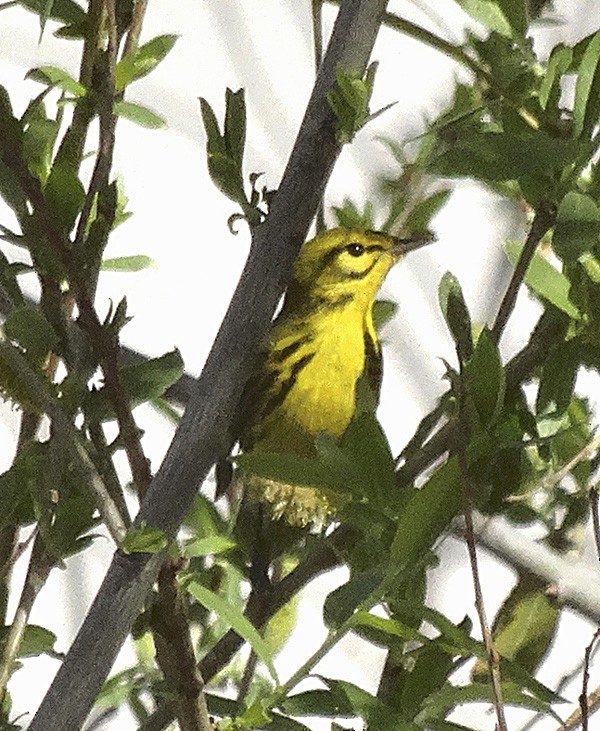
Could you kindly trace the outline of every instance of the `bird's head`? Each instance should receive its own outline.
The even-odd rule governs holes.
[[[293,299],[300,298],[305,302],[310,300],[332,302],[358,300],[371,304],[389,270],[406,253],[429,242],[425,237],[403,239],[372,231],[355,229],[335,228],[324,232],[304,244],[295,263],[289,293]]]

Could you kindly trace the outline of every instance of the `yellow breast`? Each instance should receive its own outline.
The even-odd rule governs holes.
[[[305,364],[295,373],[283,400],[272,412],[264,414],[262,420],[255,433],[255,446],[267,451],[290,452],[306,455],[313,453],[314,438],[320,431],[325,431],[337,438],[342,436],[354,415],[357,381],[365,369],[365,326],[363,317],[358,317],[356,312],[346,308],[319,319],[319,329],[311,332],[306,347]],[[284,342],[294,334],[289,332],[279,340]]]

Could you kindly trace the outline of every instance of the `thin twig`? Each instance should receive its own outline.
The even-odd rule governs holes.
[[[483,639],[487,654],[489,668],[497,722],[497,731],[507,731],[507,725],[505,716],[500,667],[500,657],[494,645],[491,631],[487,619],[478,566],[473,519],[473,496],[475,491],[468,474],[468,465],[466,451],[466,441],[467,433],[465,424],[458,448],[458,453],[463,493],[465,526],[466,524],[465,536],[471,568],[475,597],[475,604],[479,619]]]
[[[148,0],[136,0],[133,12],[132,21],[127,36],[122,56],[124,57],[128,55],[137,49],[138,44],[148,3]]]
[[[590,490],[590,508],[592,520],[594,541],[595,541],[596,551],[599,561],[600,559],[600,527],[599,504],[599,499],[598,486],[594,485]]]
[[[27,573],[18,606],[3,645],[2,658],[0,665],[0,698],[3,704],[7,685],[14,669],[14,664],[17,658],[35,600],[43,587],[55,562],[46,552],[40,533],[37,533],[34,543]]]
[[[593,439],[558,471],[545,478],[542,483],[542,488],[547,488],[552,487],[560,482],[581,462],[590,459],[600,447],[600,434]]]
[[[582,691],[579,698],[579,701],[581,713],[581,721],[582,731],[588,731],[588,720],[590,711],[588,694],[589,674],[590,659],[593,647],[600,636],[600,627],[595,632],[590,643],[586,648],[584,658],[584,663],[582,685]]]
[[[556,213],[549,207],[545,205],[540,205],[536,213],[522,251],[502,301],[495,320],[491,330],[491,335],[496,344],[500,341],[502,334],[516,303],[517,296],[529,266],[539,244],[543,237],[554,224]]]
[[[0,327],[0,353],[9,366],[27,383],[28,392],[44,412],[49,416],[57,430],[57,438],[62,439],[65,447],[71,454],[72,458],[88,478],[88,482],[96,497],[97,504],[108,529],[116,543],[120,544],[127,530],[125,523],[117,507],[108,492],[93,462],[88,453],[82,437],[55,401],[42,377],[34,371],[20,351],[5,339],[3,331]]]

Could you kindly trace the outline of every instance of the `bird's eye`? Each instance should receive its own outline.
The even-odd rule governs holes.
[[[356,257],[360,257],[364,253],[365,249],[363,245],[359,243],[354,242],[346,245],[346,250],[351,256]]]

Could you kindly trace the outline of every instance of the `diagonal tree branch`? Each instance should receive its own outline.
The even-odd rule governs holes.
[[[260,341],[268,329],[274,310],[291,273],[291,267],[317,209],[319,198],[339,152],[335,136],[335,118],[327,103],[326,94],[334,85],[336,69],[340,63],[364,72],[387,4],[385,0],[346,0],[342,5],[293,150],[268,218],[254,233],[249,258],[226,316],[169,451],[144,500],[136,522],[158,527],[173,537],[198,488],[216,460],[225,453],[232,439],[231,431],[234,412],[246,381],[252,369]],[[97,597],[66,658],[30,726],[30,731],[79,731],[145,597],[156,578],[163,555],[138,554],[126,555],[117,551]]]

